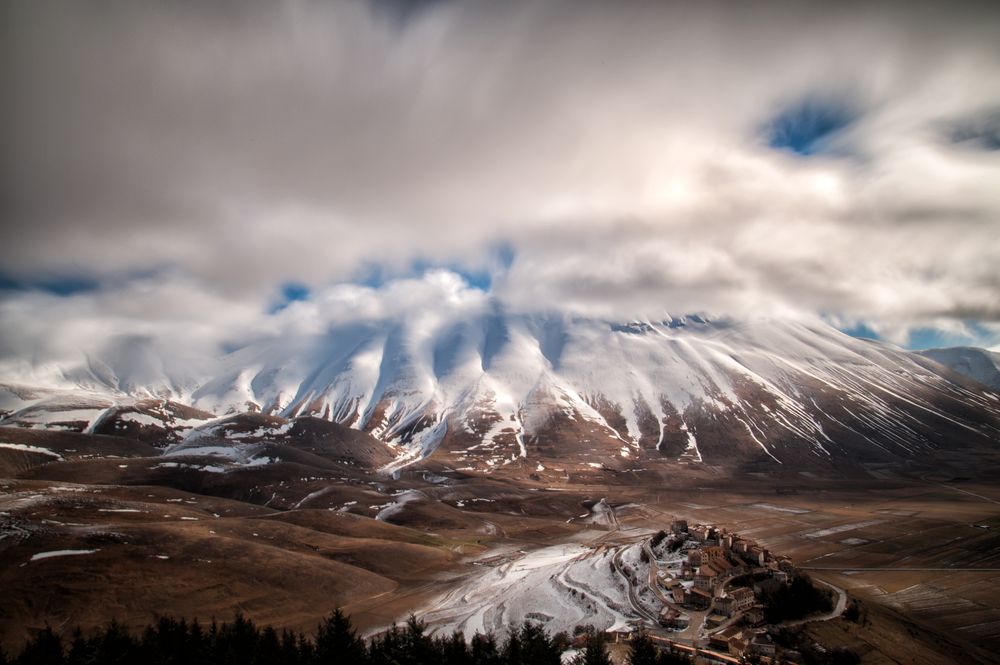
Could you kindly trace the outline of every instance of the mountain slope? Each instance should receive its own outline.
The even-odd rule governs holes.
[[[985,349],[970,347],[954,347],[923,350],[920,354],[936,361],[956,372],[979,382],[995,390],[1000,390],[1000,353],[990,351]]]
[[[456,467],[487,470],[514,464],[542,472],[566,473],[639,467],[645,458],[720,465],[852,465],[918,458],[939,447],[993,445],[1000,437],[1000,397],[925,357],[884,344],[851,338],[826,325],[781,321],[710,321],[697,316],[622,324],[563,316],[511,315],[495,310],[470,319],[370,322],[345,325],[320,334],[262,340],[218,360],[195,382],[188,367],[177,370],[187,388],[173,396],[214,415],[254,411],[287,418],[310,416],[368,432],[398,453],[389,470],[429,456]],[[101,384],[97,375],[87,373],[87,386],[146,395],[181,383],[158,373],[156,385],[144,386],[119,374]],[[170,364],[149,361],[132,365],[170,369]],[[130,365],[112,359],[99,362],[103,368]]]

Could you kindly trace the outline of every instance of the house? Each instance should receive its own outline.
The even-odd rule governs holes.
[[[630,627],[625,627],[606,631],[606,635],[613,639],[613,643],[626,643],[630,641],[634,630]]]
[[[688,524],[686,520],[674,520],[671,525],[671,531],[676,534],[687,533],[688,531]]]
[[[710,562],[713,567],[723,576],[731,576],[740,573],[741,566],[734,564],[724,557]]]
[[[683,604],[685,601],[685,590],[682,586],[678,585],[671,590],[672,599],[674,603],[679,604]]]
[[[764,657],[774,657],[776,650],[772,637],[765,631],[761,630],[756,632],[750,644],[749,648],[751,653]]]
[[[733,598],[736,612],[744,611],[753,606],[755,598],[752,590],[746,587],[737,587],[728,592],[729,597]]]
[[[699,573],[708,573],[713,572],[718,577],[717,581],[721,581],[722,578],[727,576],[730,569],[728,562],[723,560],[708,563],[704,563],[698,570]]]
[[[715,610],[725,617],[731,617],[735,612],[735,602],[733,598],[729,596],[725,596],[716,599],[714,607]]]
[[[693,587],[685,593],[685,604],[690,606],[695,609],[707,609],[710,605],[712,601],[712,594],[702,589]]]
[[[750,608],[753,604],[754,600],[753,592],[749,589],[744,587],[738,587],[728,591],[726,596],[716,599],[715,605],[715,609],[727,617],[731,617]]]
[[[690,620],[689,616],[669,607],[665,607],[660,611],[659,620],[660,625],[666,628],[677,630],[684,630],[689,626]]]
[[[728,644],[728,650],[731,655],[741,658],[748,653],[750,646],[748,640],[743,637],[738,637],[730,640]]]
[[[675,588],[681,586],[681,583],[677,580],[671,577],[664,577],[660,579],[660,584],[666,591],[671,591]]]
[[[729,649],[730,640],[742,638],[743,634],[743,630],[738,627],[730,627],[711,636],[709,640],[709,646],[714,649],[725,652]]]
[[[694,577],[694,584],[695,588],[711,592],[719,580],[719,574],[717,570],[710,565],[704,565],[699,568],[699,572]]]
[[[687,563],[692,566],[696,567],[702,565],[703,561],[703,551],[700,549],[693,549],[688,551],[687,556]]]
[[[744,615],[744,621],[749,625],[754,626],[763,624],[765,620],[764,613],[764,606],[760,604],[755,604],[748,608]]]
[[[707,546],[700,549],[701,553],[702,563],[711,563],[722,560],[725,561],[725,553],[723,548],[716,546]]]
[[[722,636],[724,631],[710,635],[708,647],[714,650],[728,651],[728,638]]]
[[[725,616],[713,612],[706,617],[704,625],[707,629],[714,629],[718,627],[728,620]],[[716,601],[716,610],[718,603],[718,598]]]
[[[711,537],[712,529],[711,527],[704,525],[699,525],[689,530],[690,532],[698,541],[703,542],[707,540]]]
[[[795,568],[791,559],[787,557],[784,557],[778,560],[778,566],[779,570],[788,574],[792,576],[795,572]]]
[[[717,575],[724,576],[730,568],[729,562],[724,559],[705,563],[699,570],[701,573],[702,568],[714,570]]]

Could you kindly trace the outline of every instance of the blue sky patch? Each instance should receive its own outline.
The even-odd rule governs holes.
[[[305,301],[311,297],[311,291],[308,286],[299,282],[291,281],[281,285],[281,291],[279,300],[270,307],[268,311],[271,315],[281,311],[294,302]]]
[[[945,331],[930,327],[921,327],[910,330],[908,340],[903,346],[908,349],[915,350],[960,346],[972,346],[986,348],[994,347],[998,342],[997,335],[977,322],[967,321],[965,325],[967,333],[958,333]],[[883,340],[883,337],[865,323],[861,322],[849,327],[840,327],[841,332],[857,338]]]
[[[764,131],[767,142],[770,147],[804,156],[819,154],[826,152],[831,139],[854,122],[857,116],[848,104],[815,97],[811,97],[787,107],[765,124]]]
[[[401,29],[425,11],[443,2],[445,0],[373,0],[372,6],[376,11],[384,14]]]
[[[961,346],[973,346],[987,348],[996,345],[998,341],[995,334],[976,322],[966,321],[965,326],[967,333],[959,333],[944,331],[933,328],[918,328],[911,331],[907,347],[913,349],[921,349]]]
[[[0,274],[0,290],[15,291],[40,291],[59,296],[70,296],[98,290],[100,286],[99,281],[91,277],[75,276],[63,276],[33,279],[19,279],[6,275]]]

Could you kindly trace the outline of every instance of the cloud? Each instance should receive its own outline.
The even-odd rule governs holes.
[[[565,309],[584,314],[623,318],[667,311],[812,316],[871,322],[884,330],[1000,321],[1000,152],[990,149],[1000,94],[993,82],[1000,74],[1000,15],[990,4],[838,3],[573,2],[306,3],[10,2],[0,9],[5,56],[0,78],[5,104],[0,116],[0,214],[4,229],[0,260],[12,280],[31,285],[75,275],[106,287],[62,298],[14,289],[0,295],[4,347],[59,358],[84,339],[136,329],[206,347],[247,334],[265,334],[287,316],[324,326],[337,308],[361,317],[392,302],[392,276],[406,277],[415,263],[493,272],[492,295],[510,309]],[[840,111],[818,150],[776,150],[775,123],[799,138],[814,99]],[[313,296],[268,315],[287,283],[303,284]],[[388,278],[385,288],[355,291],[349,281],[373,265]],[[514,260],[498,267],[495,248],[509,247]],[[75,324],[45,328],[31,319]]]
[[[281,339],[289,344],[321,337],[332,328],[361,324],[388,325],[404,324],[419,336],[431,337],[434,331],[447,324],[485,315],[497,304],[485,291],[469,285],[459,274],[444,270],[431,270],[418,277],[393,280],[377,288],[347,283],[331,286],[318,293],[291,299],[281,309],[263,310],[180,275],[167,273],[100,291],[61,296],[39,290],[8,293],[0,301],[0,377],[6,381],[49,384],[71,383],[95,373],[102,374],[106,362],[118,376],[146,377],[143,386],[191,387],[206,377],[224,354],[264,339]]]

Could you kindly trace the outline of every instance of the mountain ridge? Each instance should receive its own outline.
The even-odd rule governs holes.
[[[946,366],[951,370],[977,381],[995,390],[1000,390],[1000,353],[981,348],[964,346],[929,349],[919,351],[921,355],[928,357]]]
[[[88,360],[63,374],[71,385],[99,394],[168,399],[217,416],[253,411],[288,419],[311,416],[366,432],[387,445],[397,458],[385,468],[392,471],[429,457],[464,468],[486,470],[531,460],[540,466],[573,458],[578,468],[625,468],[654,457],[686,462],[795,464],[875,462],[921,455],[959,436],[964,445],[988,445],[1000,439],[1000,397],[980,384],[943,367],[931,357],[848,336],[824,324],[774,320],[741,321],[694,316],[619,323],[557,315],[507,315],[494,311],[470,318],[350,323],[317,333],[257,341],[212,363],[201,360],[202,378],[182,364],[172,376],[170,361],[157,356],[155,347],[134,341],[122,346],[128,353]],[[18,421],[16,409],[6,421]]]

